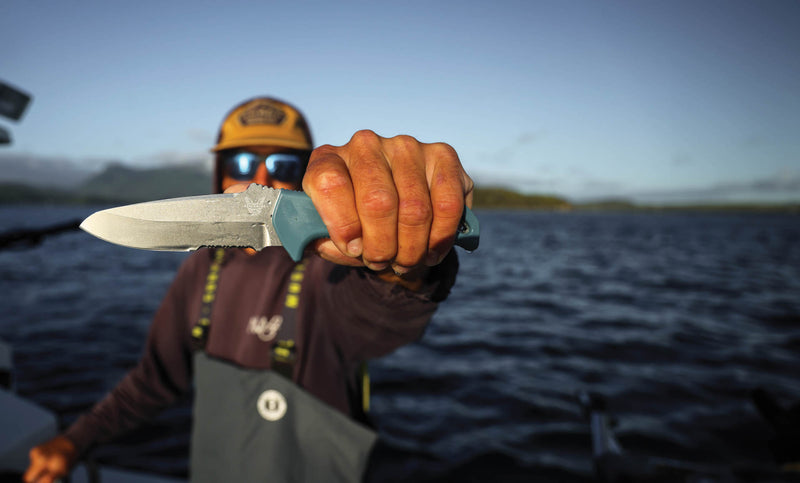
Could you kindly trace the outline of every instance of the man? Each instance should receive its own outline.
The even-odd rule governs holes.
[[[313,147],[308,125],[298,109],[274,98],[256,98],[236,106],[223,121],[216,146],[215,191],[242,191],[250,182],[283,189],[302,189],[310,196],[328,229],[331,238],[312,242],[302,263],[295,264],[280,246],[259,251],[235,249],[200,250],[185,260],[155,316],[141,361],[107,396],[59,436],[31,450],[31,463],[24,480],[48,482],[64,475],[89,447],[102,443],[148,419],[180,397],[194,381],[195,400],[190,469],[193,481],[355,481],[361,478],[376,436],[365,423],[360,372],[363,361],[382,356],[420,337],[436,306],[447,294],[454,281],[458,263],[452,248],[464,205],[471,205],[472,184],[453,149],[445,144],[424,144],[408,136],[383,138],[370,131],[358,131],[346,145]]]

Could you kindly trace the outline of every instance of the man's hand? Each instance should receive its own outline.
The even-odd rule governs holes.
[[[409,274],[440,263],[452,247],[465,205],[471,207],[473,183],[462,167],[455,150],[445,143],[424,144],[409,136],[384,138],[366,130],[357,132],[345,146],[321,146],[313,151],[303,182],[303,189],[312,199],[330,234],[330,240],[316,241],[315,248],[322,257],[339,264],[367,267],[377,272],[390,268],[398,275]]]
[[[29,454],[30,460],[30,464],[23,477],[23,481],[30,483],[51,483],[58,479],[65,477],[78,459],[78,453],[76,447],[70,440],[63,436],[58,436],[32,449]]]

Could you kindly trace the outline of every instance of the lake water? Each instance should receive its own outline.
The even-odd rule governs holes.
[[[603,393],[620,422],[617,433],[624,447],[637,454],[724,465],[739,462],[772,464],[767,444],[772,435],[751,404],[749,391],[763,386],[784,402],[800,401],[800,217],[790,215],[480,212],[481,248],[470,254],[460,251],[461,269],[456,287],[439,309],[422,340],[370,365],[373,382],[373,414],[387,443],[418,455],[395,461],[400,480],[425,477],[472,481],[591,481],[592,470],[589,428],[574,397],[579,390]],[[65,426],[109,390],[138,359],[151,317],[184,254],[149,252],[116,247],[78,231],[50,237],[37,247],[0,252],[0,337],[14,345],[18,392],[57,413]],[[153,424],[94,453],[101,462],[175,475],[185,474],[190,412],[186,403],[166,412]],[[0,230],[57,223],[87,216],[97,207],[1,207]]]

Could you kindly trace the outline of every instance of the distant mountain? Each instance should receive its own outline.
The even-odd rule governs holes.
[[[473,194],[473,199],[474,207],[479,208],[502,208],[525,209],[535,209],[567,211],[572,209],[572,204],[564,198],[550,195],[526,194],[522,194],[512,190],[500,187],[476,187]]]
[[[91,177],[74,189],[38,186],[0,179],[0,204],[26,203],[59,204],[123,204],[184,196],[210,194],[212,184],[210,172],[197,165],[182,165],[148,169],[135,169],[118,163],[108,165],[105,170]],[[768,204],[747,203],[729,204],[642,205],[623,199],[611,199],[582,203],[575,203],[559,196],[521,193],[501,187],[475,187],[473,200],[475,209],[527,209],[557,211],[643,211],[649,212],[680,211],[770,212],[800,213],[800,203]]]
[[[119,164],[113,164],[106,167],[104,171],[90,178],[77,188],[76,192],[86,197],[97,199],[117,200],[127,202],[144,201],[183,196],[207,194],[211,192],[212,180],[209,172],[197,166],[176,166],[148,169],[135,169]]]
[[[0,183],[12,183],[44,187],[44,186],[53,187],[63,190],[73,189],[91,176],[92,170],[85,166],[66,158],[39,156],[23,153],[10,153],[0,151]]]
[[[198,166],[185,165],[148,169],[135,169],[119,164],[110,164],[102,172],[90,177],[76,187],[70,189],[66,188],[46,187],[17,182],[0,182],[0,204],[20,203],[128,203],[191,195],[210,194],[212,183],[210,173]]]
[[[77,201],[71,192],[56,188],[44,188],[32,186],[20,183],[8,182],[0,182],[0,204],[27,203],[56,204],[69,203],[73,203]]]

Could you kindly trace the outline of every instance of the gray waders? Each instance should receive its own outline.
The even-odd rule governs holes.
[[[190,474],[192,482],[357,482],[362,480],[371,450],[377,439],[376,433],[315,398],[279,372],[289,375],[294,364],[294,309],[297,305],[303,266],[301,262],[292,275],[282,326],[273,349],[273,370],[248,369],[210,357],[202,349],[194,352],[195,397],[190,466]],[[224,251],[218,250],[209,273],[200,321],[193,332],[194,339],[202,348],[210,328],[210,315]]]

